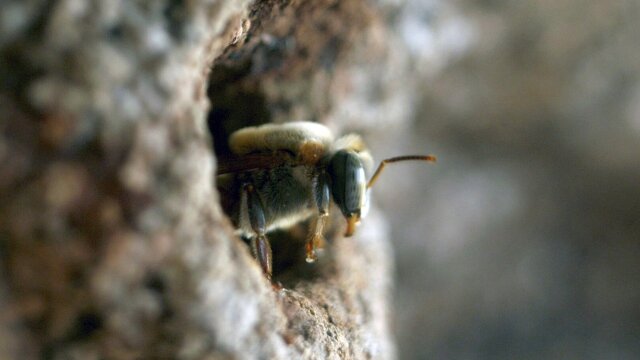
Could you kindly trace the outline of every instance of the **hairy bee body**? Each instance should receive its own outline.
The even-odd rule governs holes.
[[[319,151],[323,153],[331,148],[334,140],[333,135],[328,128],[318,123],[306,122],[292,122],[284,124],[267,124],[256,127],[249,127],[241,129],[233,133],[229,140],[229,145],[232,151],[237,155],[243,155],[258,152],[265,152],[282,150],[289,151],[296,154],[303,150],[304,144],[317,144]]]
[[[220,181],[234,200],[228,212],[241,235],[248,236],[253,233],[248,216],[246,200],[241,191],[242,184],[252,184],[263,203],[267,233],[276,229],[289,227],[314,215],[315,202],[314,197],[314,174],[327,167],[333,153],[344,148],[357,147],[367,170],[370,169],[372,161],[359,136],[351,134],[336,141],[327,127],[317,123],[307,122],[293,122],[284,124],[266,124],[261,126],[244,128],[233,133],[229,140],[229,147],[235,155],[241,156],[253,154],[269,154],[279,151],[284,151],[291,155],[292,161],[288,164],[234,173],[230,190],[229,179]]]
[[[312,219],[306,245],[308,263],[315,259],[315,248],[323,244],[323,231],[331,203],[337,206],[347,221],[345,236],[352,236],[356,226],[366,214],[368,206],[369,189],[386,163],[407,160],[420,160],[435,161],[432,156],[406,156],[384,160],[368,183],[367,174],[372,166],[372,159],[361,138],[353,134],[335,139],[327,127],[313,122],[293,122],[285,124],[269,124],[241,129],[230,135],[229,144],[233,157],[219,161],[217,185],[221,195],[223,207],[242,236],[250,240],[253,253],[267,277],[271,277],[271,249],[266,234],[276,229],[289,227],[305,219]]]
[[[264,204],[271,204],[264,207],[266,226],[266,232],[268,233],[276,229],[289,227],[310,217],[314,214],[314,203],[311,196],[312,192],[312,185],[310,171],[307,166],[284,166],[276,168],[256,170],[244,173],[237,179],[242,183],[252,183]],[[237,222],[238,230],[243,236],[250,236],[253,232],[247,213],[247,199],[241,196],[238,211],[232,215]]]

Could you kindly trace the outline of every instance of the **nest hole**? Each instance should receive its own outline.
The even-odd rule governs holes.
[[[207,123],[217,161],[229,158],[232,154],[228,144],[229,136],[235,131],[244,127],[261,125],[270,122],[270,113],[267,101],[259,86],[259,81],[251,70],[251,66],[247,61],[232,64],[227,59],[224,63],[214,64],[209,80],[207,93],[211,103],[211,107],[207,119]],[[302,281],[312,281],[321,277],[326,266],[330,246],[325,246],[316,262],[312,263],[306,263],[305,243],[309,228],[308,221],[296,225],[291,228],[271,232],[267,235],[271,245],[273,254],[273,279],[286,287],[291,288]],[[217,177],[216,182],[219,191],[222,207],[229,218],[233,221],[232,211],[234,204],[237,200],[240,189],[232,186],[230,191],[220,186],[221,179]],[[329,239],[331,234],[324,234]]]

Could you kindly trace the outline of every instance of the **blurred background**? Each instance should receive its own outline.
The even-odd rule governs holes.
[[[376,201],[391,222],[396,262],[393,326],[401,359],[636,359],[640,357],[640,48],[639,1],[583,2],[572,0],[511,2],[505,1],[457,2],[409,0],[392,15],[391,28],[407,52],[411,70],[419,82],[412,119],[390,130],[371,134],[369,140],[377,159],[404,153],[432,153],[438,156],[438,165],[407,163],[391,165],[376,186]]]

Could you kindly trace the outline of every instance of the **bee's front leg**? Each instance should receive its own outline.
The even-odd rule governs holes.
[[[325,223],[329,213],[330,196],[329,177],[325,170],[321,170],[313,175],[312,189],[313,195],[318,211],[318,215],[313,220],[312,227],[307,240],[306,247],[306,261],[310,263],[314,262],[317,258],[315,250],[317,248],[321,248],[324,242],[323,231]]]
[[[265,234],[266,230],[266,222],[264,208],[261,198],[255,190],[254,186],[250,184],[243,184],[243,191],[246,194],[248,218],[254,234],[251,238],[251,242],[250,243],[253,255],[258,260],[263,271],[268,279],[270,280],[272,276],[272,251],[268,240]]]

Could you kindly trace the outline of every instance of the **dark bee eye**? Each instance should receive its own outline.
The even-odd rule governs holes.
[[[331,185],[334,201],[339,207],[345,217],[355,215],[359,218],[361,209],[365,202],[366,178],[363,166],[358,156],[355,152],[347,150],[340,150],[335,153],[331,160],[329,167],[329,173],[331,177]]]

